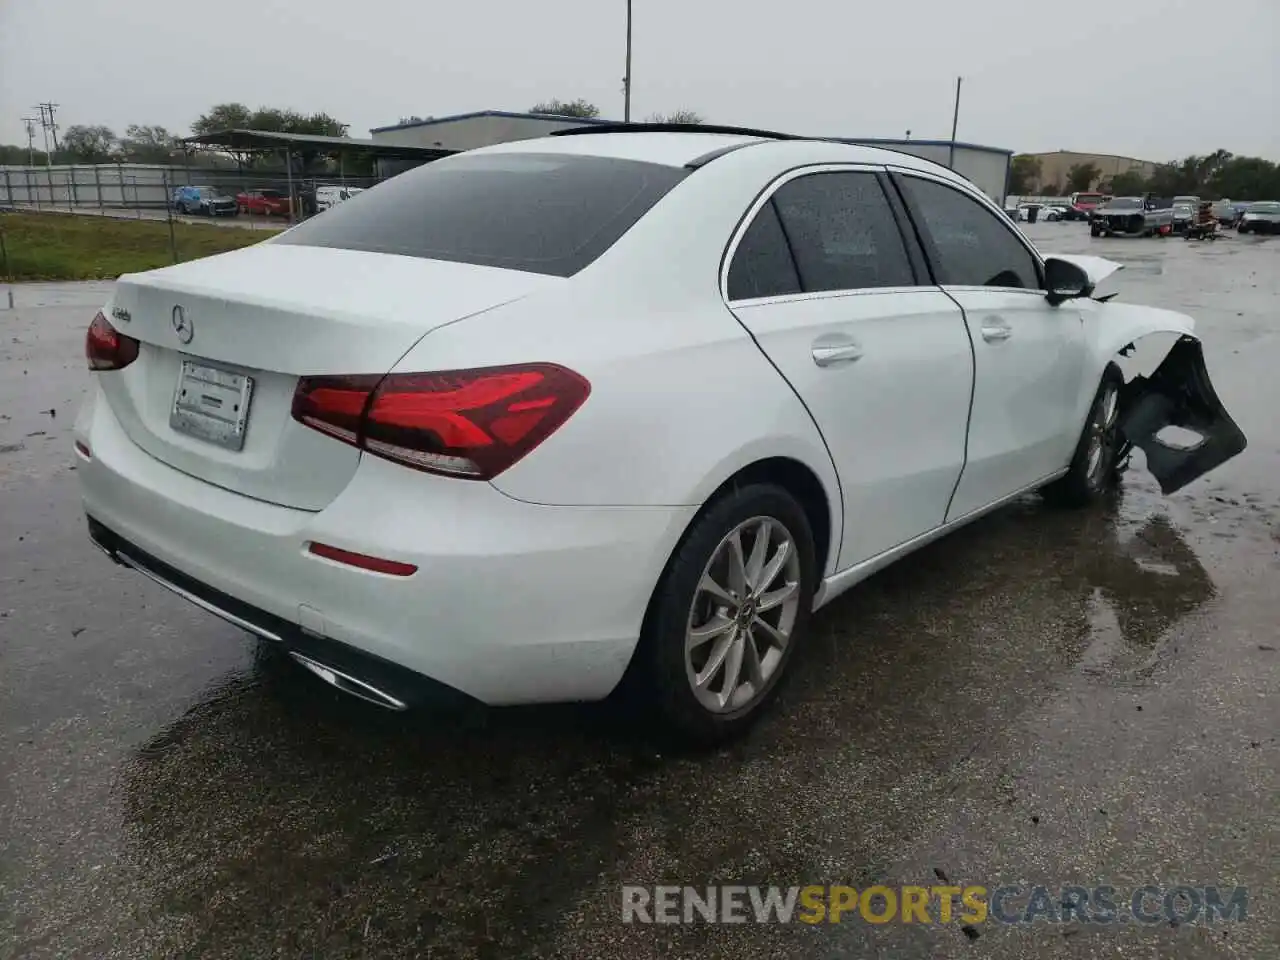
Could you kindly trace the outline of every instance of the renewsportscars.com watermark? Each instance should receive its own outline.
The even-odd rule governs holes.
[[[816,924],[850,922],[978,925],[992,921],[1008,925],[1036,923],[1138,924],[1239,922],[1248,919],[1248,887],[1142,886],[1122,889],[1107,885],[1091,886],[1004,885],[998,886],[936,884],[928,886],[872,886],[860,889],[841,885],[774,886],[714,885],[704,887],[623,885],[622,890],[622,920],[626,923],[690,924],[695,923],[795,923]]]

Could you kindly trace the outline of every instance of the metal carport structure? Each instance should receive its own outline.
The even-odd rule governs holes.
[[[184,148],[197,147],[243,154],[278,154],[283,157],[290,198],[295,198],[293,170],[293,156],[302,151],[338,154],[340,164],[345,156],[366,156],[378,161],[398,161],[402,164],[416,165],[451,155],[456,151],[441,148],[381,143],[368,139],[241,129],[225,129],[179,139]]]

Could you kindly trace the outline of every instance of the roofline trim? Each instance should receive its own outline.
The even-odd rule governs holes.
[[[556,121],[571,121],[581,124],[606,124],[618,122],[602,118],[586,118],[557,115],[497,110],[480,110],[454,115],[432,118],[400,124],[388,125],[370,129],[370,134],[435,125],[443,123],[482,117],[496,117],[518,119],[532,119]]]

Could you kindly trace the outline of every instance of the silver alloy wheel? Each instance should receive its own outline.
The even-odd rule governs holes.
[[[703,707],[714,713],[736,712],[750,705],[763,694],[786,653],[799,609],[801,594],[801,564],[794,538],[785,525],[774,517],[757,516],[740,523],[722,539],[705,567],[695,592],[686,630],[685,656],[687,677],[694,694]]]
[[[1118,415],[1118,387],[1113,383],[1108,383],[1103,394],[1095,408],[1096,412],[1089,425],[1089,441],[1086,479],[1090,488],[1096,490],[1103,486],[1105,479],[1105,472],[1108,467],[1108,452],[1114,448],[1116,426]]]

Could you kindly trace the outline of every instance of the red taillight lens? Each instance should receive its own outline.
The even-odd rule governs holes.
[[[88,328],[85,349],[89,369],[97,371],[120,370],[136,360],[139,352],[139,340],[120,333],[113,328],[102,313],[98,312]]]
[[[588,397],[591,385],[577,373],[554,364],[534,364],[415,374],[390,374],[382,378],[365,376],[301,378],[293,401],[293,417],[299,422],[379,456],[422,470],[471,479],[490,479],[521,459],[559,428]]]
[[[377,375],[364,376],[300,378],[292,404],[292,417],[305,425],[353,445],[359,445],[360,427],[373,391],[384,377]]]

